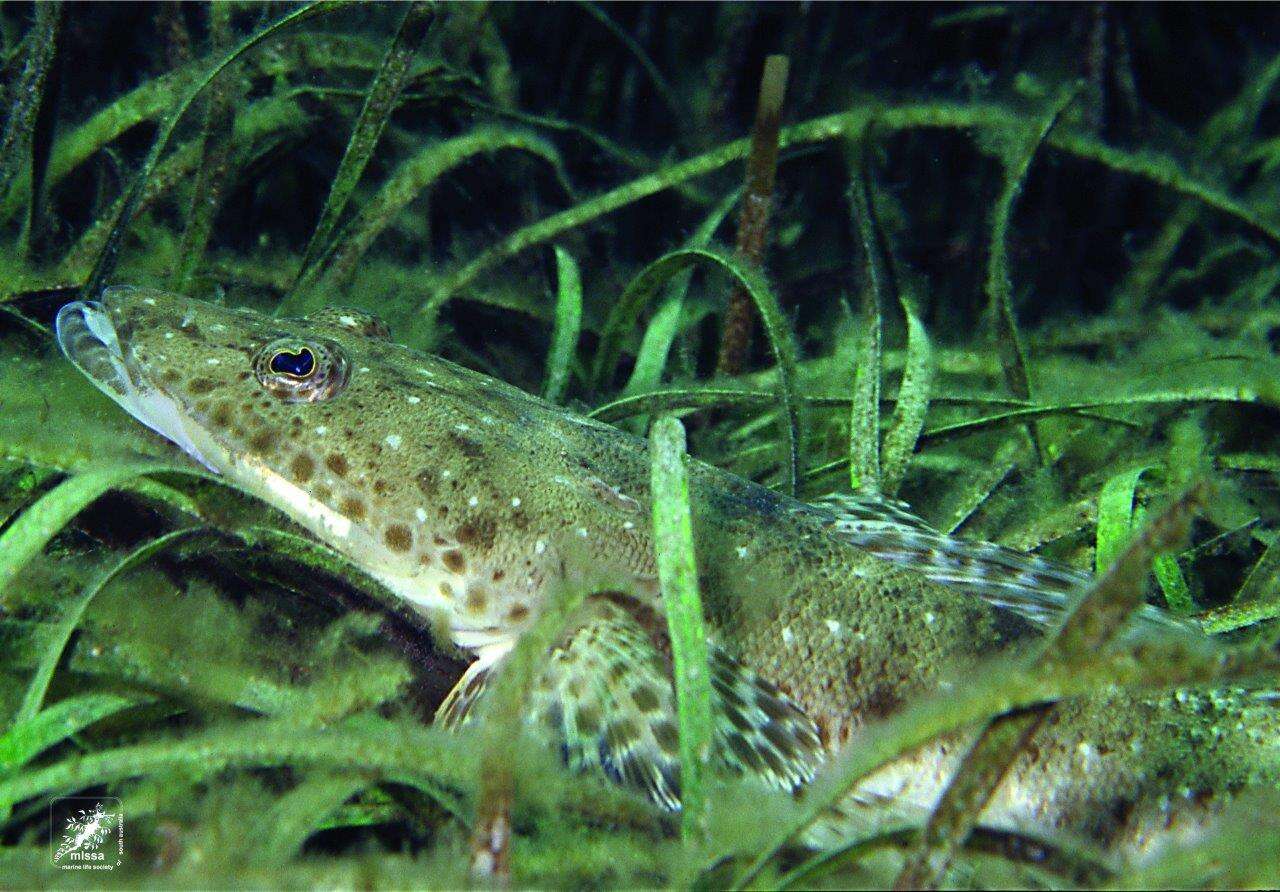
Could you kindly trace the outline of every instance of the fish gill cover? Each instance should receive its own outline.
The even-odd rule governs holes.
[[[1045,703],[1130,686],[1208,704],[1223,685],[1275,686],[1280,606],[1280,105],[1280,14],[1273,6],[1057,4],[320,4],[4,4],[0,15],[5,113],[0,148],[0,885],[71,883],[49,861],[51,798],[102,795],[120,801],[126,858],[95,881],[125,885],[451,887],[474,882],[476,831],[510,808],[511,837],[490,836],[493,873],[519,886],[557,886],[1275,886],[1280,873],[1280,796],[1267,787],[1241,791],[1210,831],[1131,864],[1079,837],[1013,837],[977,820],[983,801]],[[374,581],[279,514],[203,470],[115,407],[56,352],[51,326],[59,308],[117,283],[153,287],[286,317],[336,304],[377,313],[395,338],[638,434],[661,415],[683,419],[690,454],[808,502],[835,491],[903,499],[932,529],[1018,548],[1100,576],[1085,605],[1017,674],[1001,666],[954,679],[959,694],[911,705],[844,752],[798,802],[699,769],[697,742],[708,740],[697,568],[689,548],[680,434],[664,421],[654,442],[653,492],[678,677],[686,810],[679,821],[592,774],[566,771],[553,751],[519,734],[528,685],[509,672],[484,720],[448,734],[430,719],[466,665]],[[818,850],[799,844],[824,807],[878,765],[956,727],[988,728],[935,812]],[[1142,597],[1213,635],[1214,650],[1106,642]],[[581,591],[541,618],[510,659],[534,667]]]

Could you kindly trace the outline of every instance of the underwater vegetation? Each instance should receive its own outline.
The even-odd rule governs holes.
[[[510,796],[513,826],[505,867],[514,886],[1274,887],[1280,879],[1280,791],[1245,789],[1206,837],[1131,866],[1079,838],[1010,839],[975,820],[1039,704],[1113,689],[1201,691],[1232,683],[1276,688],[1280,626],[1280,13],[1265,6],[693,4],[365,4],[314,3],[5,4],[0,10],[5,116],[0,131],[0,886],[83,886],[86,878],[50,863],[52,797],[113,797],[124,817],[125,858],[93,882],[134,887],[312,886],[451,887],[470,885],[471,835],[495,796]],[[59,306],[127,282],[287,317],[337,304],[377,313],[397,339],[637,434],[653,431],[655,517],[677,674],[686,809],[676,817],[591,774],[573,773],[521,725],[522,673],[496,691],[486,719],[448,734],[430,720],[465,666],[384,588],[280,514],[200,468],[97,392],[55,349],[50,326]],[[1031,663],[968,671],[949,697],[910,704],[855,741],[798,800],[698,769],[707,729],[705,659],[681,452],[701,459],[806,501],[858,489],[902,499],[938,530],[1024,549],[1098,575],[1077,611]],[[871,831],[820,853],[796,842],[822,809],[877,766],[946,730],[987,726],[971,764],[927,821]],[[1115,634],[1144,599],[1204,629],[1207,649],[1141,647]],[[564,615],[549,610],[511,658],[532,666]]]

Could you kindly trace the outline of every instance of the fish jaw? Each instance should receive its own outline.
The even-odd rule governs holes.
[[[177,445],[206,468],[216,473],[221,469],[208,456],[214,453],[210,443],[198,445],[174,400],[141,378],[131,369],[107,307],[98,301],[76,301],[63,306],[58,313],[55,324],[56,339],[65,356],[102,392],[144,425]]]

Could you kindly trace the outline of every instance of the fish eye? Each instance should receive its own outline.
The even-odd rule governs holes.
[[[285,402],[317,402],[331,399],[345,388],[349,375],[349,364],[343,348],[338,343],[322,339],[279,338],[260,348],[253,361],[254,373],[260,385],[273,396]]]
[[[268,366],[271,371],[280,374],[299,379],[305,379],[309,377],[315,372],[316,364],[314,355],[308,347],[302,347],[296,352],[292,352],[286,349],[278,352],[270,358]]]

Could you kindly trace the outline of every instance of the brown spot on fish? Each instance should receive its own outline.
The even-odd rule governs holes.
[[[462,545],[489,551],[493,546],[496,534],[496,525],[492,520],[479,518],[461,525],[455,530],[455,538]]]
[[[375,480],[372,487],[375,494],[382,496],[386,494],[390,489],[389,484],[384,480],[379,478]]]
[[[466,606],[468,611],[475,613],[480,613],[487,609],[488,603],[488,595],[482,588],[476,587],[470,587],[467,593]]]
[[[268,428],[257,431],[250,440],[250,447],[257,452],[267,452],[276,444],[277,438],[276,432]]]
[[[326,467],[335,475],[339,477],[344,477],[347,473],[349,469],[349,464],[344,456],[335,453],[327,456],[325,460]]]
[[[435,473],[429,469],[420,471],[415,476],[415,483],[419,490],[425,495],[429,497],[434,495],[438,486]]]
[[[363,501],[357,498],[350,497],[342,499],[341,508],[341,512],[348,517],[357,521],[363,520],[366,515],[366,507]]]
[[[510,608],[507,615],[509,620],[513,622],[520,622],[527,618],[529,614],[529,608],[523,604],[517,603]]]
[[[309,455],[301,454],[295,457],[291,463],[291,471],[295,480],[305,483],[310,480],[314,473],[315,469],[315,462]]]
[[[657,693],[651,686],[642,686],[635,689],[632,693],[633,702],[640,709],[647,712],[657,709],[660,701]]]
[[[412,546],[413,539],[411,530],[407,526],[400,524],[388,526],[384,533],[384,540],[389,548],[398,552],[408,552]]]
[[[327,486],[321,485],[316,487],[315,492],[315,496],[320,502],[328,504],[331,503],[333,496],[332,490]]]
[[[453,599],[455,595],[453,588],[448,582],[441,582],[439,586],[439,591],[442,597],[449,600]]]
[[[453,431],[448,431],[447,435],[452,444],[465,456],[469,458],[479,458],[483,457],[485,451],[482,445],[476,441]]]
[[[223,402],[219,402],[214,408],[211,417],[212,422],[219,427],[225,428],[231,425],[233,418],[233,410],[230,404]]]
[[[466,559],[460,551],[451,549],[443,553],[441,559],[447,569],[456,574],[462,574],[466,572]]]

